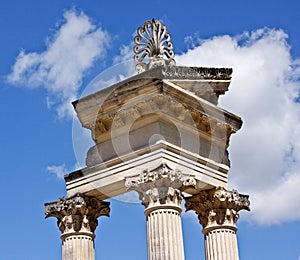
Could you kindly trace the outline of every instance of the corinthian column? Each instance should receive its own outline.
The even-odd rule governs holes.
[[[147,226],[148,256],[148,260],[184,260],[184,251],[182,233],[182,227],[180,214],[182,210],[180,205],[182,200],[181,190],[185,187],[190,186],[194,186],[196,182],[193,177],[181,175],[181,172],[172,170],[164,164],[152,171],[145,171],[136,176],[126,178],[126,187],[130,190],[134,190],[138,192],[143,205],[145,206],[145,211]]]
[[[239,217],[238,213],[241,209],[249,210],[250,201],[248,200],[249,196],[240,194],[236,191],[228,191],[223,188],[218,188],[207,191],[201,191],[199,194],[186,198],[186,210],[195,210],[195,211],[203,228],[203,233],[205,237],[206,260],[238,260],[239,258],[236,234],[237,228],[236,223]]]
[[[82,194],[77,194],[74,196],[66,199],[61,197],[57,202],[45,203],[45,213],[46,217],[56,217],[58,226],[61,232],[62,248],[62,260],[95,260],[94,245],[94,240],[95,236],[94,232],[98,224],[97,218],[100,216],[109,216],[109,202],[104,202],[92,197],[88,197]]]

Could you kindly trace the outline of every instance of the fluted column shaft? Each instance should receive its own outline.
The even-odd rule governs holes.
[[[236,191],[228,191],[223,188],[217,188],[207,191],[201,191],[199,194],[186,198],[186,210],[195,210],[196,214],[198,215],[199,221],[203,227],[203,231],[205,243],[205,250],[206,260],[239,260],[238,247],[236,233],[237,230],[236,223],[239,217],[238,212],[243,209],[250,210],[249,207],[250,203],[248,199],[249,196],[240,194]]]
[[[171,260],[169,259],[184,260],[184,251],[182,235],[182,226],[180,214],[181,214],[181,208],[170,205],[162,205],[158,206],[154,206],[148,207],[145,211],[147,226],[148,257],[149,260]]]
[[[238,247],[237,243],[236,232],[233,230],[229,228],[216,228],[218,229],[213,229],[205,233],[205,239],[206,259],[209,260],[220,260],[225,259],[232,260],[239,259],[238,252]]]
[[[89,260],[93,260],[95,259],[94,248],[94,238],[95,236],[91,233],[92,234],[84,233],[72,233],[74,234],[63,235],[61,236],[62,242],[62,260],[71,260],[69,259],[78,260],[83,260],[87,259]]]
[[[62,248],[62,260],[95,260],[94,241],[95,236],[94,232],[98,224],[97,218],[100,216],[109,216],[109,202],[104,202],[92,197],[88,197],[82,194],[77,194],[74,196],[66,199],[61,197],[58,201],[45,204],[45,211],[46,217],[56,217],[58,226],[61,232]]]
[[[192,177],[182,175],[181,172],[172,170],[164,164],[152,171],[145,171],[138,176],[128,177],[126,180],[126,185],[129,190],[134,190],[138,192],[142,203],[146,208],[144,212],[146,216],[147,228],[148,256],[148,260],[184,260],[184,250],[182,234],[181,212],[182,210],[180,205],[182,200],[181,189],[187,186],[192,186],[196,184],[196,182]]]

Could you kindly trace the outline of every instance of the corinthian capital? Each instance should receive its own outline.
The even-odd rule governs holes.
[[[203,227],[203,229],[215,226],[225,225],[234,227],[239,217],[238,212],[241,210],[250,210],[249,196],[240,194],[236,190],[228,191],[221,187],[213,189],[206,191],[202,191],[196,195],[189,197],[185,198],[186,202],[185,206],[187,211],[190,210],[194,210],[198,216],[200,222]]]
[[[128,190],[134,190],[138,192],[143,205],[147,208],[149,205],[160,204],[164,204],[169,203],[179,205],[182,199],[181,193],[181,189],[185,187],[196,186],[196,181],[192,176],[188,176],[183,174],[179,171],[170,169],[166,164],[162,164],[161,166],[151,171],[147,170],[138,175],[126,178],[125,184]]]
[[[45,217],[56,217],[58,226],[62,234],[76,232],[94,232],[98,224],[97,218],[101,216],[109,216],[110,209],[109,208],[109,202],[104,202],[92,197],[89,197],[82,194],[76,194],[75,196],[68,198],[61,198],[55,202],[45,203]]]

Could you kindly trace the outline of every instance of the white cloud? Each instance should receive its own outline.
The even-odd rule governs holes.
[[[82,79],[85,74],[93,65],[95,61],[104,55],[110,41],[110,37],[108,33],[100,28],[93,24],[90,18],[82,12],[78,13],[73,9],[64,13],[63,23],[59,26],[53,36],[47,40],[46,50],[40,53],[34,52],[26,53],[23,49],[19,54],[12,68],[12,72],[7,78],[10,83],[23,86],[30,88],[43,87],[47,89],[48,93],[47,103],[52,106],[55,102],[58,115],[60,118],[73,114],[73,110],[70,102],[77,98],[78,90],[82,83]]]
[[[133,60],[134,56],[133,48],[134,46],[133,41],[131,44],[127,45],[122,45],[120,48],[120,54],[116,56],[115,56],[113,60],[114,64],[118,64],[119,63]]]
[[[229,91],[221,100],[220,105],[241,116],[244,122],[242,129],[232,137],[230,149],[230,157],[232,165],[229,176],[229,184],[232,188],[236,188],[242,193],[250,193],[252,213],[245,215],[252,221],[262,224],[269,224],[300,219],[300,193],[299,189],[300,181],[300,104],[295,101],[300,91],[300,61],[292,59],[287,41],[287,35],[281,30],[277,30],[265,28],[233,37],[227,35],[214,37],[206,40],[199,40],[198,46],[177,57],[177,62],[185,65],[223,67],[233,67],[233,76]]]
[[[81,168],[79,164],[77,162],[71,169],[67,168],[65,164],[58,165],[54,165],[48,166],[46,167],[46,171],[50,173],[55,175],[58,179],[64,179],[64,175],[77,170],[80,168]]]
[[[68,172],[67,168],[66,168],[65,164],[61,164],[63,165],[55,165],[47,166],[46,170],[50,173],[54,174],[58,179],[63,179],[65,174],[69,173]]]

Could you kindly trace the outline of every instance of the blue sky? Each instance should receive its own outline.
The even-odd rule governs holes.
[[[2,169],[0,179],[3,196],[1,211],[2,235],[0,241],[1,259],[11,260],[60,259],[60,241],[55,219],[44,220],[44,202],[53,201],[65,194],[65,184],[60,175],[74,169],[84,158],[77,150],[72,133],[74,129],[70,101],[80,97],[92,80],[108,68],[131,57],[131,44],[136,28],[151,18],[162,19],[171,34],[177,62],[184,65],[233,67],[234,73],[230,90],[221,100],[221,105],[244,118],[244,127],[231,139],[230,156],[232,166],[229,177],[229,186],[250,195],[252,211],[241,215],[238,234],[241,259],[300,259],[299,237],[300,229],[300,143],[299,139],[300,125],[299,91],[300,87],[300,38],[299,33],[300,19],[299,2],[290,0],[277,3],[273,1],[153,1],[149,2],[133,1],[17,1],[12,0],[0,2],[0,30],[2,34],[0,43],[1,143]],[[111,218],[100,218],[96,234],[96,259],[146,259],[145,221],[142,206],[112,199]],[[200,225],[193,214],[182,214],[186,260],[203,259],[203,241]],[[86,138],[86,132],[82,132],[82,138]]]

